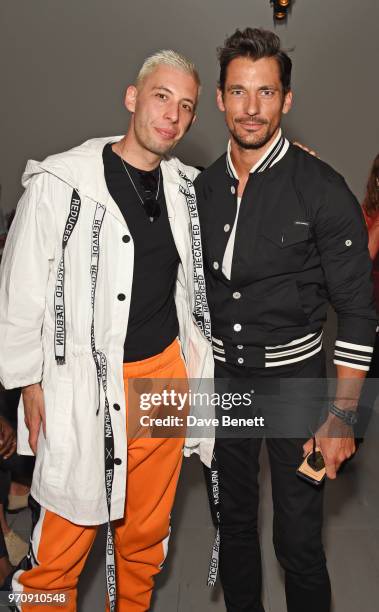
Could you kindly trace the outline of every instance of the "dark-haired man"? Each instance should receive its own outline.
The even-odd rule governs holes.
[[[330,608],[330,584],[321,538],[323,491],[297,478],[296,469],[312,446],[310,433],[318,429],[321,402],[314,401],[317,396],[326,398],[324,356],[322,350],[322,328],[330,300],[338,314],[338,332],[335,351],[338,379],[335,400],[316,437],[325,459],[327,477],[334,479],[340,463],[354,452],[352,425],[361,383],[369,367],[375,335],[376,315],[373,307],[366,233],[360,208],[341,176],[326,164],[290,144],[281,131],[281,118],[291,109],[291,59],[281,50],[279,37],[268,31],[247,28],[232,35],[219,52],[220,76],[217,103],[225,118],[230,135],[227,152],[195,180],[205,252],[207,293],[211,316],[216,378],[220,387],[235,391],[256,391],[253,413],[261,412],[265,421],[273,489],[275,551],[284,571],[288,612],[328,612]],[[261,565],[257,526],[259,453],[262,439],[246,435],[233,438],[229,431],[216,439],[213,468],[207,473],[211,506],[220,541],[220,573],[228,612],[261,612]],[[218,538],[214,549],[213,568],[217,565]]]

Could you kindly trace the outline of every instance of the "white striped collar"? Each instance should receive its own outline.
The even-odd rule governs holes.
[[[262,172],[268,168],[270,168],[274,165],[281,159],[282,159],[288,150],[289,146],[289,142],[282,134],[282,130],[279,128],[279,133],[269,148],[250,170],[250,173]],[[237,179],[239,178],[232,161],[231,156],[231,141],[229,140],[227,149],[226,162],[227,170],[230,176]]]

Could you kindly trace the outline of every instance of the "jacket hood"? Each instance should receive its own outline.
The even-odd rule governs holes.
[[[22,184],[25,189],[34,175],[44,172],[50,173],[77,190],[82,195],[89,197],[97,202],[106,203],[110,196],[105,181],[102,154],[103,149],[106,143],[119,141],[123,136],[115,136],[91,139],[76,147],[61,153],[49,156],[42,161],[29,160],[22,176]],[[188,169],[176,157],[163,161],[165,180],[179,184],[180,180],[177,172],[177,168]]]

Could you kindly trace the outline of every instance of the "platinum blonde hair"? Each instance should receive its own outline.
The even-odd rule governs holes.
[[[160,65],[166,65],[180,70],[192,76],[199,87],[201,86],[199,74],[193,62],[192,62],[178,52],[171,50],[161,50],[146,58],[137,76],[136,83],[137,87],[142,84],[143,80],[157,67]]]

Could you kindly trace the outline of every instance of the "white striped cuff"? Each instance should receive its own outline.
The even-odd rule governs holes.
[[[322,350],[322,339],[323,333],[322,330],[320,332],[312,333],[283,345],[271,346],[265,346],[265,367],[275,367],[298,362],[310,358]]]
[[[373,353],[373,347],[364,345],[357,344],[336,339],[334,355],[334,365],[340,365],[364,371],[369,371]]]

